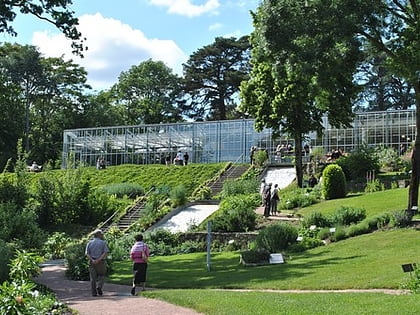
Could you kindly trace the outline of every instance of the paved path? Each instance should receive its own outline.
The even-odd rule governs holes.
[[[139,296],[131,296],[130,291],[132,286],[110,284],[106,283],[104,286],[104,293],[102,297],[91,297],[90,284],[88,281],[74,281],[65,279],[65,266],[58,264],[45,264],[42,269],[42,274],[34,280],[38,283],[45,285],[55,292],[58,299],[65,303],[72,309],[78,311],[80,315],[115,315],[132,314],[153,315],[157,314],[162,315],[195,315],[200,314],[193,310],[173,305],[169,303],[154,299],[147,298]]]

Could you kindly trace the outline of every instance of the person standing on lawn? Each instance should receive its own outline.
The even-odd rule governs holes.
[[[106,272],[106,262],[105,260],[109,251],[108,247],[106,243],[103,239],[103,232],[98,229],[93,232],[94,238],[88,242],[86,248],[85,253],[89,260],[89,268],[90,280],[91,284],[92,296],[102,296],[103,292],[102,290],[103,288]]]
[[[150,255],[149,249],[147,245],[143,241],[143,234],[139,234],[135,236],[135,243],[132,247],[130,251],[130,257],[133,261],[133,282],[131,292],[132,295],[135,295],[136,286],[139,285],[144,292],[145,287],[147,268],[148,259]]]

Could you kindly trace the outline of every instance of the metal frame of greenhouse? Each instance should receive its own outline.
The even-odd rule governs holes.
[[[277,144],[293,144],[293,140],[286,133],[278,137],[274,137],[271,129],[265,129],[260,132],[255,131],[253,118],[252,119],[232,120],[201,122],[187,122],[171,124],[160,124],[91,128],[64,130],[62,164],[65,169],[69,164],[79,162],[89,166],[95,165],[98,158],[103,157],[108,165],[133,164],[148,164],[165,163],[165,156],[170,155],[173,159],[178,151],[189,152],[191,163],[213,163],[229,161],[248,162],[250,158],[250,148],[253,146],[269,152],[270,159],[274,160]],[[336,148],[348,152],[362,144],[370,146],[382,145],[398,149],[401,145],[408,146],[415,138],[415,110],[399,110],[397,111],[369,112],[356,113],[351,128],[332,128],[328,122],[328,118],[324,117],[322,123],[324,130],[322,135],[311,133],[307,135],[305,142],[313,148],[321,147],[326,154]]]

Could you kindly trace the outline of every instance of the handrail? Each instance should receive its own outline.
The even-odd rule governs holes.
[[[207,186],[211,189],[218,181],[223,175],[226,175],[227,179],[231,175],[236,168],[237,166],[235,165],[239,164],[239,160],[243,158],[243,154],[242,154],[233,162],[232,162],[231,166],[227,169],[225,173],[223,174],[222,174],[209,185]]]
[[[139,197],[137,201],[135,201],[135,204],[131,206],[130,206],[129,210],[123,215],[130,213],[131,209],[135,207],[140,200],[146,198],[154,189],[155,188],[151,188],[151,189],[144,194],[144,195]],[[119,212],[117,209],[105,222],[104,221],[101,225],[100,223],[97,228],[100,229],[101,229],[108,224],[110,225],[109,222],[115,218]],[[130,218],[131,220],[131,215]]]

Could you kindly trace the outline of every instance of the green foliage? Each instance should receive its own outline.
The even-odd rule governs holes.
[[[41,269],[39,265],[43,258],[33,253],[28,252],[24,250],[17,250],[15,256],[10,263],[10,271],[9,275],[14,281],[18,281],[22,283],[32,279],[33,277],[37,276],[41,273]]]
[[[212,195],[212,189],[206,186],[204,186],[194,191],[194,192],[191,197],[192,200],[207,200],[211,199]]]
[[[187,201],[187,190],[185,186],[183,185],[179,185],[175,187],[170,191],[170,196],[171,202],[173,207],[178,207],[184,205]]]
[[[362,221],[361,223],[355,224],[350,225],[347,229],[347,233],[346,233],[348,237],[352,237],[365,234],[372,232],[371,231],[370,227],[367,221]]]
[[[391,215],[391,223],[393,226],[401,228],[406,227],[411,223],[412,216],[405,210],[401,210],[403,211],[393,211]]]
[[[64,251],[66,247],[70,242],[71,240],[65,233],[61,232],[54,232],[53,234],[49,236],[43,248],[43,251],[48,259],[57,259],[64,258]]]
[[[402,288],[406,290],[408,290],[413,294],[420,294],[420,269],[419,264],[413,264],[414,268],[413,267],[414,271],[410,273],[410,277],[402,284]]]
[[[249,51],[250,45],[247,35],[238,39],[234,38],[216,37],[214,42],[199,49],[191,55],[188,61],[183,65],[184,71],[184,86],[185,92],[191,94],[191,103],[187,115],[195,120],[224,120],[234,118],[238,116],[235,110],[235,96],[239,90],[239,86],[242,80],[246,79],[249,69]],[[223,74],[219,71],[223,68]]]
[[[320,227],[330,227],[332,224],[329,218],[320,212],[316,211],[309,213],[309,215],[305,216],[303,221],[302,222],[302,226],[306,228],[308,228],[313,225],[313,226]]]
[[[386,147],[382,145],[380,145],[375,147],[374,153],[380,167],[381,168],[389,171],[393,171],[398,169],[398,167],[401,163],[400,162],[400,158],[397,151],[395,150],[391,147]]]
[[[364,208],[360,208],[345,206],[340,206],[342,207],[338,208],[332,216],[330,220],[334,225],[339,225],[344,226],[349,225],[353,223],[357,223],[361,221],[366,218],[366,211]]]
[[[268,263],[270,258],[270,253],[271,252],[266,249],[262,248],[258,249],[254,249],[241,252],[241,256],[242,260],[246,263]]]
[[[0,239],[0,283],[7,280],[8,279],[9,271],[9,263],[12,257],[13,249],[13,248],[12,244],[6,242]]]
[[[75,280],[79,280],[84,281],[89,280],[89,268],[88,261],[85,255],[86,240],[81,240],[81,241],[70,243],[65,249],[65,258],[67,262],[66,276],[70,279]]]
[[[256,243],[258,248],[262,248],[267,250],[271,253],[279,252],[286,249],[291,245],[295,243],[298,236],[298,232],[296,228],[288,223],[277,223],[268,226],[261,230],[258,235],[256,239]]]
[[[141,185],[134,183],[116,183],[114,184],[106,185],[99,188],[103,191],[110,195],[114,195],[118,198],[122,198],[122,197],[126,196],[132,199],[136,198],[140,196],[144,195],[144,189]]]
[[[257,167],[263,167],[268,159],[268,152],[265,150],[257,150],[254,154],[254,162],[256,166]]]
[[[340,166],[335,164],[330,164],[323,170],[322,177],[322,193],[325,199],[335,199],[342,198],[346,196],[346,183],[345,176]]]
[[[364,145],[359,147],[348,156],[344,156],[339,158],[336,162],[342,169],[345,175],[347,180],[362,179],[366,178],[366,172],[373,171],[377,174],[379,171],[379,164],[377,156],[375,154],[375,149]]]
[[[28,248],[35,249],[41,247],[45,239],[45,233],[40,228],[37,223],[37,216],[33,211],[27,208],[21,208],[13,203],[0,203],[0,239],[1,239],[7,242],[14,241],[19,244],[23,248]]]
[[[44,314],[53,314],[49,312],[54,309],[58,311],[65,309],[64,305],[56,302],[55,298],[50,294],[46,294],[37,290],[37,286],[32,282],[32,278],[40,274],[41,270],[39,265],[42,260],[42,258],[36,254],[24,251],[16,251],[15,258],[12,259],[10,265],[10,278],[14,281],[10,282],[4,281],[0,288],[0,314],[21,315]]]
[[[381,191],[385,190],[385,185],[382,183],[381,183],[379,179],[375,179],[371,181],[368,181],[365,188],[365,192],[369,193],[374,192]]]
[[[254,177],[253,179],[241,180],[226,180],[223,185],[223,190],[221,194],[222,198],[225,198],[229,196],[238,195],[253,194],[257,192],[259,187],[259,182]]]
[[[259,194],[253,194],[251,195],[236,195],[225,198],[221,201],[219,208],[211,217],[212,223],[212,230],[219,232],[243,232],[255,230],[257,216],[254,210],[260,204],[260,198]],[[204,221],[201,226],[205,225]]]
[[[279,209],[290,209],[306,207],[315,203],[319,200],[320,196],[319,194],[319,190],[315,189],[311,190],[299,188],[294,189],[286,191],[285,193],[280,192],[280,196]]]

